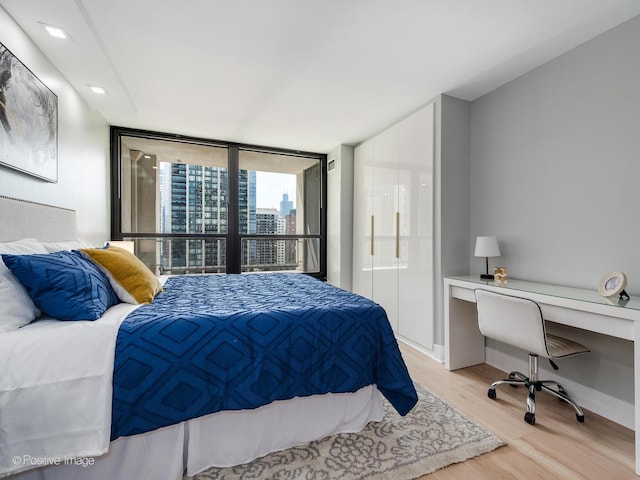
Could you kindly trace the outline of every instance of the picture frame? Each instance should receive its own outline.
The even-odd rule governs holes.
[[[622,272],[611,272],[602,277],[598,287],[599,294],[604,297],[611,297],[616,295],[620,295],[620,298],[628,297],[625,290],[627,283],[627,276]]]
[[[56,95],[2,43],[0,43],[0,165],[54,183],[58,182],[58,100]]]

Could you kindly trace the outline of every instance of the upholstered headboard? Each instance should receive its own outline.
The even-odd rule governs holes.
[[[69,241],[77,238],[76,217],[76,211],[68,209],[0,195],[0,242],[6,242],[18,240],[22,238],[35,238],[41,241],[52,242]]]

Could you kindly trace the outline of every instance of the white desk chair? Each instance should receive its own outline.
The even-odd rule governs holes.
[[[496,386],[502,384],[514,386],[523,385],[528,388],[527,409],[524,419],[529,424],[535,424],[535,398],[537,390],[547,392],[568,403],[574,408],[578,422],[584,422],[584,412],[567,394],[561,385],[553,380],[538,380],[538,355],[549,359],[553,368],[559,369],[552,360],[591,351],[586,347],[571,340],[546,333],[545,324],[539,305],[534,301],[476,288],[475,293],[477,305],[479,329],[484,336],[518,347],[529,352],[529,376],[516,371],[509,373],[509,379],[493,382],[488,391],[489,398],[496,399]]]

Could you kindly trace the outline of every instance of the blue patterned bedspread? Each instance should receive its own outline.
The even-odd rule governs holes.
[[[277,274],[180,276],[169,278],[162,293],[149,305],[142,306],[130,314],[121,325],[117,338],[114,372],[112,439],[144,432],[222,410],[252,409],[275,401],[317,394],[351,392],[374,383],[401,415],[408,413],[417,401],[416,393],[383,308],[367,299],[301,274]]]

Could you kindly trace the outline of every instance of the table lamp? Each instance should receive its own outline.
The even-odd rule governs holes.
[[[111,240],[110,242],[109,240],[109,245],[122,248],[128,251],[133,254],[135,254],[134,241],[117,241]]]
[[[475,251],[474,256],[479,257],[485,257],[486,265],[486,274],[481,274],[480,278],[484,280],[494,280],[494,275],[489,275],[488,264],[488,257],[496,257],[500,256],[500,252],[497,240],[495,236],[478,236],[476,240]]]

